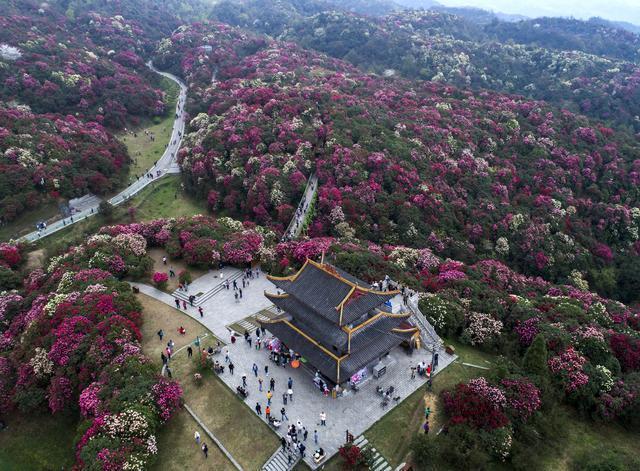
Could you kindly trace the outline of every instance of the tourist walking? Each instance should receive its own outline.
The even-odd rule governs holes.
[[[183,309],[186,310],[187,310],[187,304],[186,300],[184,300],[182,301]]]
[[[271,404],[272,394],[271,390],[270,390],[266,392],[267,401],[267,405],[269,405]]]
[[[234,368],[235,368],[233,363],[231,361],[229,364],[229,370],[232,376],[234,373]]]
[[[257,364],[254,363],[252,367],[252,371],[254,372],[254,376],[257,377],[258,377],[258,368]]]
[[[162,259],[163,264],[166,265],[167,263],[167,257],[165,256],[163,256]]]
[[[242,290],[242,289],[237,290],[239,291],[239,298],[241,299],[243,295]]]
[[[413,365],[410,366],[411,375],[411,379],[415,379],[416,375],[416,367]]]
[[[275,389],[275,379],[272,377],[270,380],[270,391],[274,391]]]
[[[257,415],[262,415],[262,411],[260,403],[257,402],[255,408],[255,412],[256,410]]]
[[[288,397],[286,392],[285,391],[282,395],[283,404],[286,405],[287,405],[287,399]]]
[[[259,379],[258,377],[259,388],[259,392],[262,392],[263,388],[262,390],[263,381],[261,377]]]
[[[188,346],[187,348],[188,358],[191,358],[193,355],[193,351],[191,346]]]
[[[302,443],[300,443],[299,446],[299,451],[302,459],[306,458],[305,457],[305,454],[306,446]]]
[[[237,303],[239,303],[238,293],[236,292],[234,294],[236,304]]]
[[[269,406],[268,404],[265,410],[265,416],[267,420],[270,420],[271,414],[270,404]]]
[[[318,437],[319,439],[317,430],[314,430],[314,443],[317,445],[319,441],[318,439]]]
[[[161,342],[163,339],[164,333],[163,329],[160,329],[157,333],[158,336]]]
[[[306,441],[308,436],[308,431],[305,426],[304,428],[303,426],[303,441]]]
[[[292,389],[293,383],[293,381],[291,377],[289,377],[288,380],[287,384],[288,388],[288,389]]]
[[[289,399],[292,403],[293,401],[293,391],[290,387],[287,391],[288,397],[289,395]]]
[[[282,406],[280,413],[281,411],[281,420],[284,422],[286,419],[288,422],[288,417],[287,417],[285,408],[283,407]]]
[[[163,365],[166,365],[167,363],[167,358],[164,354],[164,352],[161,352],[161,358]]]
[[[197,444],[200,444],[200,439],[201,439],[200,435],[198,431],[195,431],[194,436],[194,438]]]
[[[206,459],[207,457],[208,459],[208,447],[205,442],[202,446],[202,451]]]
[[[174,301],[176,305],[176,308],[179,309],[180,307],[180,303],[179,299],[175,298]]]
[[[230,361],[229,352],[227,348],[226,347],[224,351],[225,355],[225,360],[224,358],[225,363],[228,363]]]
[[[264,369],[265,375],[265,376],[269,376],[269,372],[268,374],[269,369],[268,365],[265,365]]]
[[[322,426],[326,426],[326,413],[323,411],[322,411],[319,416],[320,418],[320,425]]]
[[[203,318],[203,309],[201,305],[198,309],[199,313],[201,318]]]
[[[281,442],[282,450],[284,451],[286,450],[287,442],[285,438],[283,437],[281,437]]]
[[[247,379],[246,374],[243,373],[242,378],[243,387],[246,387],[247,385]]]

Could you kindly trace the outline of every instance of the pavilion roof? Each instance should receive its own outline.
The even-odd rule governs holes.
[[[398,291],[382,292],[370,289],[366,283],[329,264],[315,262],[308,259],[302,267],[295,275],[287,277],[268,277],[276,286],[321,316],[341,326],[349,324],[361,318],[371,311],[387,302],[396,295]]]

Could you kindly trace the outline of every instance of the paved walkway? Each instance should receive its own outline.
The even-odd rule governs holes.
[[[176,162],[176,154],[180,147],[185,126],[185,119],[184,106],[186,99],[187,87],[179,78],[171,74],[159,71],[150,62],[146,65],[157,73],[177,83],[181,87],[176,107],[176,115],[169,143],[162,156],[146,173],[151,174],[154,178],[142,177],[134,182],[115,196],[108,200],[112,205],[117,206],[130,199],[148,185],[166,174],[179,172]],[[61,219],[50,224],[42,231],[34,231],[24,236],[19,240],[33,241],[43,238],[80,221],[97,214],[100,200],[86,206],[80,211],[74,213],[71,217]]]
[[[283,241],[297,238],[303,229],[304,222],[311,207],[311,203],[314,197],[318,187],[318,181],[316,175],[312,174],[308,180],[304,195],[301,200],[293,216],[289,225],[282,238]]]
[[[267,404],[266,391],[271,378],[275,378],[275,390],[271,408],[273,415],[280,419],[280,408],[285,407],[289,422],[285,422],[276,432],[280,435],[286,432],[286,425],[299,420],[308,430],[306,462],[312,469],[316,468],[311,456],[315,446],[313,439],[315,429],[319,433],[319,446],[323,447],[329,457],[335,454],[345,441],[345,434],[347,430],[355,436],[362,434],[400,402],[427,382],[423,376],[410,380],[410,366],[422,361],[431,363],[431,352],[420,350],[409,355],[401,348],[395,348],[384,361],[387,366],[387,373],[379,379],[369,378],[356,393],[349,391],[342,397],[335,399],[323,396],[313,383],[313,372],[304,368],[296,369],[278,367],[269,360],[268,349],[255,350],[255,341],[251,348],[241,336],[234,345],[230,343],[229,325],[240,321],[271,305],[263,293],[264,289],[275,292],[275,287],[261,273],[259,278],[253,278],[243,292],[243,299],[236,304],[233,289],[221,291],[203,304],[204,316],[201,320],[195,306],[182,311],[199,320],[217,336],[227,342],[229,356],[235,367],[235,375],[231,375],[227,367],[221,378],[233,391],[242,383],[242,373],[247,374],[249,395],[245,402],[253,411],[257,401],[262,406],[263,414]],[[142,292],[175,307],[173,296],[146,285],[131,283]],[[393,396],[399,399],[382,408],[381,398],[375,390],[378,385],[385,389],[392,385],[395,389]],[[192,283],[191,287],[219,283],[220,271],[212,271]],[[441,349],[439,353],[439,365],[435,375],[455,359]],[[289,376],[293,381],[293,400],[284,405],[282,395],[285,391]],[[263,391],[259,392],[258,377],[251,371],[254,363],[259,367],[258,375],[263,378]],[[319,415],[323,410],[327,415],[327,426],[319,426]],[[223,277],[231,275],[234,269],[226,268],[222,270]],[[269,367],[269,376],[265,375],[265,366]]]

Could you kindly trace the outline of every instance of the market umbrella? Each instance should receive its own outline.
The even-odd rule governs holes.
[[[300,365],[300,364],[299,360],[293,360],[291,363],[291,367],[294,368],[294,369],[299,367]]]

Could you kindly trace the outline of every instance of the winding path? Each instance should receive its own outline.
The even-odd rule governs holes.
[[[176,106],[176,118],[174,122],[171,136],[168,145],[160,159],[141,177],[119,193],[107,201],[115,206],[120,205],[134,196],[144,188],[161,177],[169,173],[180,173],[176,158],[177,152],[180,148],[185,126],[185,117],[184,106],[186,101],[187,87],[179,78],[169,73],[160,71],[154,67],[150,60],[146,65],[153,71],[173,81],[179,85],[180,91]],[[98,213],[99,202],[86,208],[70,217],[61,219],[49,224],[45,230],[32,232],[18,239],[25,241],[33,241],[41,239],[77,222],[81,221]],[[149,173],[154,178],[148,178]]]

